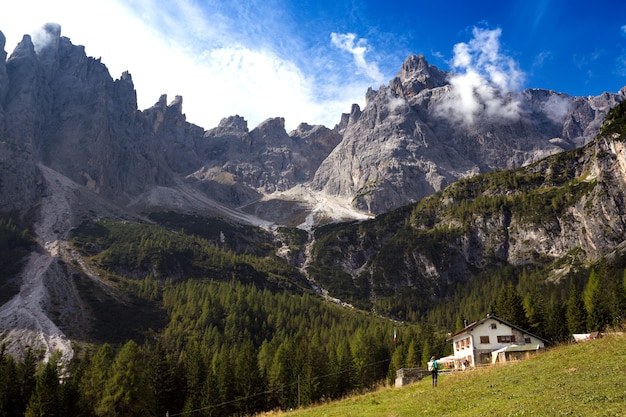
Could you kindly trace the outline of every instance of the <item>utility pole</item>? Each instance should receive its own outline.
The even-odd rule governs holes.
[[[300,389],[300,374],[298,374],[297,382],[298,390],[298,409],[300,409],[301,402]]]

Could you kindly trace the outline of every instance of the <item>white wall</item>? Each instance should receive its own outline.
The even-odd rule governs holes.
[[[493,318],[489,318],[484,321],[469,331],[455,336],[452,341],[455,361],[462,362],[466,359],[473,365],[479,363],[479,358],[475,357],[481,352],[488,352],[512,345],[523,345],[528,343],[544,347],[543,341],[526,333],[521,332]],[[498,336],[515,336],[514,341],[508,342],[498,342]],[[457,350],[457,343],[468,339],[469,344]],[[481,336],[489,336],[489,343],[481,343]],[[495,324],[495,328],[491,327]]]

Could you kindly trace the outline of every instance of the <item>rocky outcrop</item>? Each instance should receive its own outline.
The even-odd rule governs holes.
[[[287,188],[310,178],[323,156],[318,156],[314,167],[302,153],[297,138],[292,138],[284,131],[284,122],[274,119],[249,132],[233,125],[236,134],[243,133],[248,146],[229,146],[230,152],[219,154],[224,141],[208,140],[212,136],[229,136],[232,132],[228,126],[221,126],[207,136],[204,129],[187,122],[182,110],[182,97],[177,96],[169,105],[164,94],[152,108],[139,112],[131,75],[125,71],[119,80],[113,80],[104,65],[98,60],[86,56],[83,47],[72,45],[69,39],[60,36],[60,26],[51,24],[46,26],[48,42],[36,51],[29,35],[25,37],[1,68],[2,118],[2,131],[7,140],[1,143],[6,149],[1,156],[7,169],[2,170],[4,190],[15,189],[15,194],[3,193],[0,199],[0,209],[7,211],[32,205],[37,195],[35,164],[40,163],[53,169],[81,185],[119,204],[133,203],[155,187],[174,187],[177,182],[186,178],[213,197],[213,179],[231,176],[231,184],[248,197],[240,198],[230,190],[220,190],[216,198],[232,207],[258,197],[258,193]],[[155,201],[156,206],[167,207],[167,201]],[[19,161],[18,169],[9,162]],[[19,177],[11,176],[12,172],[21,172]]]
[[[283,118],[268,119],[249,132],[246,121],[241,116],[232,116],[222,120],[216,128],[208,130],[197,146],[198,155],[202,162],[202,166],[187,177],[209,195],[224,204],[239,207],[258,200],[263,195],[284,191],[310,180],[321,163],[341,139],[340,134],[323,126],[311,126],[303,123],[295,130],[288,134],[285,129]]]
[[[450,298],[460,282],[468,282],[485,272],[509,268],[542,271],[541,278],[553,282],[570,278],[588,266],[603,260],[620,265],[626,253],[626,131],[622,117],[626,112],[625,102],[619,106],[622,132],[605,131],[585,146],[551,156],[519,169],[484,175],[457,182],[411,206],[404,207],[361,224],[348,224],[318,230],[312,251],[310,277],[322,285],[342,293],[342,297],[364,308],[381,307],[374,300],[397,297],[396,301],[405,308],[419,308]],[[405,295],[413,298],[406,304]],[[348,277],[344,280],[329,277]]]
[[[6,123],[5,136],[22,149],[21,158],[46,165],[87,188],[115,201],[123,203],[128,200],[128,196],[135,194],[154,184],[168,183],[168,175],[156,149],[141,134],[141,123],[137,119],[136,97],[131,77],[127,72],[119,80],[113,81],[104,65],[98,60],[86,56],[83,47],[75,46],[66,38],[60,36],[60,26],[46,25],[48,40],[37,52],[29,36],[24,37],[6,63],[9,85],[3,104]],[[12,200],[17,205],[20,200]]]
[[[597,134],[601,122],[609,109],[625,98],[625,90],[615,94],[605,93],[597,97],[573,97],[551,91],[531,89],[518,94],[510,93],[499,101],[508,106],[506,110],[501,108],[475,115],[470,124],[455,114],[454,102],[447,74],[429,65],[423,57],[408,57],[399,73],[388,85],[367,94],[367,105],[352,122],[346,123],[343,140],[320,167],[312,183],[313,188],[331,195],[340,195],[351,198],[359,209],[379,214],[420,199],[461,178],[495,170],[523,166],[546,156],[588,143]]]
[[[445,86],[448,82],[448,74],[429,64],[423,55],[414,55],[407,58],[403,64],[397,76],[391,80],[389,87],[396,96],[400,96],[409,99],[415,96],[425,89],[432,89]]]
[[[18,211],[25,212],[34,205],[43,193],[42,178],[36,166],[34,155],[35,149],[33,144],[34,130],[33,125],[38,123],[39,119],[36,115],[38,104],[33,96],[34,82],[38,73],[37,68],[32,64],[24,68],[23,72],[15,74],[11,71],[12,63],[6,61],[6,52],[4,51],[5,39],[4,35],[0,32],[0,62],[0,212]],[[16,60],[21,56],[28,57],[34,55],[34,49],[29,37],[25,36],[15,52]],[[21,83],[14,83],[14,79],[26,81],[27,86]]]

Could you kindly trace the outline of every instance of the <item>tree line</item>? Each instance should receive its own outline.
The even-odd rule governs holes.
[[[446,335],[490,313],[552,341],[566,340],[570,334],[596,330],[619,321],[626,313],[626,261],[618,257],[579,269],[560,282],[546,282],[544,270],[509,266],[488,268],[471,281],[451,287],[447,298],[437,303],[424,303],[425,295],[404,292],[379,300],[379,312],[395,311],[406,317],[402,322],[360,310],[341,307],[306,289],[293,267],[271,256],[260,257],[207,243],[206,239],[179,231],[168,231],[153,225],[127,225],[112,221],[77,230],[75,246],[119,286],[136,298],[149,301],[167,317],[163,325],[139,338],[118,344],[95,342],[79,350],[71,364],[59,364],[55,359],[39,364],[37,353],[28,351],[20,360],[0,352],[0,408],[2,415],[69,415],[82,416],[187,414],[213,416],[248,415],[265,410],[293,408],[342,397],[393,380],[398,368],[424,366],[430,355],[445,356],[452,351]],[[379,230],[355,225],[365,239],[374,239]],[[352,244],[350,234],[338,234],[346,245]],[[401,301],[402,312],[394,302]],[[184,264],[184,273],[176,274]]]
[[[162,302],[169,319],[166,327],[141,343],[129,341],[119,346],[104,343],[79,352],[67,368],[58,362],[59,356],[38,364],[37,353],[28,351],[21,361],[1,352],[0,375],[0,415],[53,416],[140,416],[184,413],[207,416],[250,415],[264,410],[296,408],[366,390],[395,377],[395,371],[402,367],[423,365],[431,354],[442,355],[446,349],[445,337],[439,336],[432,326],[399,324],[361,312],[346,309],[322,300],[314,294],[277,293],[235,281],[188,280],[159,286],[157,298]],[[394,344],[394,326],[397,337]]]

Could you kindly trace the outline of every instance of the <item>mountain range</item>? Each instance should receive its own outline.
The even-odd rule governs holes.
[[[206,129],[186,121],[182,97],[159,97],[153,107],[139,111],[131,73],[114,80],[104,64],[61,35],[60,25],[47,24],[50,42],[37,50],[27,34],[7,58],[4,36],[0,33],[0,210],[31,230],[37,243],[16,277],[4,277],[20,289],[0,307],[0,325],[11,350],[18,351],[26,345],[43,345],[48,352],[58,348],[71,355],[71,345],[62,328],[89,326],[81,313],[84,303],[69,277],[77,271],[102,284],[102,292],[114,291],[68,242],[76,226],[105,217],[144,223],[151,212],[168,212],[220,218],[273,231],[281,227],[297,227],[311,232],[340,221],[388,218],[431,196],[447,195],[447,205],[473,200],[453,193],[455,184],[468,184],[480,174],[525,168],[524,176],[541,175],[564,167],[546,157],[569,151],[576,162],[560,184],[609,184],[599,180],[613,174],[616,184],[623,184],[621,142],[612,137],[593,143],[608,112],[626,98],[626,89],[593,97],[575,97],[549,90],[500,91],[494,88],[465,97],[454,81],[455,76],[430,65],[423,56],[409,56],[389,84],[367,91],[364,109],[355,104],[332,128],[304,123],[287,133],[283,117],[271,118],[251,129],[241,115],[226,116],[217,127]],[[329,292],[370,310],[392,290],[417,288],[429,299],[457,274],[463,282],[491,262],[520,264],[539,255],[558,260],[576,248],[584,248],[578,262],[594,261],[621,244],[624,195],[615,188],[602,188],[613,200],[600,199],[601,191],[594,187],[596,197],[576,201],[567,215],[580,221],[574,229],[563,226],[562,219],[532,227],[510,207],[488,215],[476,213],[472,230],[454,236],[445,259],[420,251],[403,254],[403,266],[393,280],[384,273],[386,237],[369,246],[359,237],[339,247],[318,235],[312,255],[303,250],[293,262],[314,267],[311,278],[325,289],[339,287],[320,271],[333,265],[352,281],[346,289]],[[446,216],[421,224],[413,211],[411,224],[417,229],[439,225]],[[484,189],[485,194],[515,195],[514,187],[496,190]],[[48,314],[58,298],[64,300],[55,320]],[[361,302],[355,294],[365,291]]]

